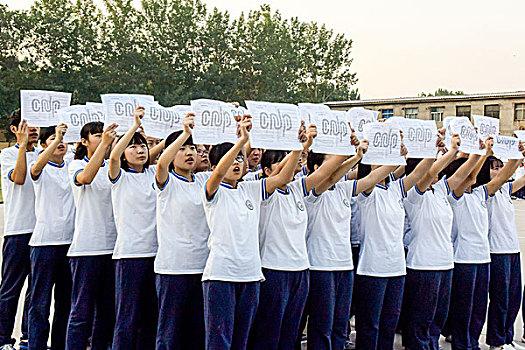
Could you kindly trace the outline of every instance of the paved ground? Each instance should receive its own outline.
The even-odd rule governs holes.
[[[522,252],[525,252],[525,201],[515,201],[516,213],[516,220],[518,228],[518,233]],[[522,335],[523,331],[523,322],[521,312],[515,325],[516,335],[516,339],[518,342]],[[15,337],[19,338],[20,332],[20,324],[21,322],[20,315],[18,315],[16,324],[15,329]],[[3,205],[0,205],[0,232],[3,232]],[[400,345],[400,341],[399,337],[396,341],[396,345],[395,350],[404,348]],[[450,345],[442,340],[443,349],[450,349]],[[522,263],[522,275],[525,279],[525,263]],[[19,304],[19,310],[23,309],[22,308],[22,303]],[[484,349],[488,349],[488,346],[483,346],[480,348]],[[481,339],[484,344],[484,334]],[[0,237],[0,243],[3,241]],[[1,255],[0,257],[0,263],[1,261]]]

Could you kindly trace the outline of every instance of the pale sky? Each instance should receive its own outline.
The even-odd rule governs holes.
[[[525,90],[525,1],[521,0],[383,0],[324,0],[320,1],[280,0],[203,0],[208,6],[227,10],[234,16],[267,3],[287,17],[297,16],[302,20],[323,23],[338,32],[344,33],[354,41],[353,52],[354,62],[352,67],[359,79],[357,84],[362,99],[409,96],[415,96],[421,92],[432,92],[440,88],[464,91],[468,93],[499,92]],[[34,0],[0,0],[12,8],[23,9],[30,7]]]

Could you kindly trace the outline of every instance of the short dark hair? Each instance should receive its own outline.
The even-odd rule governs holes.
[[[209,159],[211,166],[216,166],[220,161],[225,154],[232,148],[233,148],[234,144],[232,143],[225,142],[225,143],[218,144],[213,146],[212,147],[209,153]]]
[[[491,156],[486,159],[477,176],[475,184],[471,187],[475,188],[486,184],[491,181],[490,180],[490,172],[491,164],[496,158]]]
[[[84,125],[80,132],[80,137],[87,140],[90,134],[92,135],[102,133],[104,125],[102,122],[96,121],[94,122],[90,122]],[[87,156],[87,147],[80,142],[78,142],[76,146],[75,152],[74,159],[82,159]]]
[[[364,178],[370,174],[372,170],[371,165],[367,164],[359,163],[357,169],[357,179],[359,180]]]
[[[325,154],[323,153],[316,153],[311,151],[308,153],[307,160],[307,167],[309,174],[313,173],[315,170],[315,165],[319,166],[318,167],[322,165],[325,159]]]
[[[275,164],[280,162],[286,157],[287,153],[286,151],[280,150],[265,150],[261,158],[260,164],[263,171],[263,177],[266,177],[264,170],[266,168],[271,169],[272,164]]]
[[[47,139],[56,133],[56,126],[50,126],[48,127],[44,127],[40,129],[39,140],[42,145],[47,141]]]
[[[172,133],[166,138],[165,143],[165,148],[166,148],[174,142],[183,132],[182,129],[181,131],[177,131]],[[190,136],[183,144],[183,146],[190,145],[195,145],[193,141],[192,136]]]
[[[454,175],[454,174],[467,160],[467,158],[458,158],[454,160],[444,169],[442,171],[440,174],[439,178],[441,178],[445,175],[448,179],[449,178]]]
[[[421,158],[408,158],[406,161],[405,171],[405,175],[407,176],[412,173],[417,166],[422,160]]]
[[[142,145],[142,144],[146,145],[147,150],[148,150],[146,163],[144,165],[144,169],[148,169],[150,160],[149,157],[149,147],[148,147],[146,138],[140,133],[139,132],[135,132],[132,138],[128,144],[127,147],[131,145]],[[127,171],[130,169],[129,165],[126,159],[125,158],[125,153],[123,152],[121,156],[121,168]],[[125,135],[123,135],[119,137],[119,141],[120,139]]]
[[[9,116],[9,127],[14,126],[18,127],[21,121],[21,110],[19,109],[15,109]]]

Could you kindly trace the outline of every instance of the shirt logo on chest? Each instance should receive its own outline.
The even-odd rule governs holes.
[[[253,210],[254,208],[254,207],[251,201],[250,200],[246,200],[245,204],[246,206],[249,210]]]
[[[350,207],[350,204],[348,200],[347,199],[343,199],[343,204],[348,207]]]
[[[400,199],[399,198],[398,203],[400,207],[400,208],[404,210],[404,207],[402,199]]]
[[[296,201],[296,206],[300,211],[304,211],[305,210],[304,206],[302,202],[298,201],[297,203]]]

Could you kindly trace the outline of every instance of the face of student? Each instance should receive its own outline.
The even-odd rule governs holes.
[[[53,153],[53,157],[63,157],[67,152],[67,145],[63,142],[61,142],[58,146]],[[42,146],[45,148],[49,147],[53,141],[54,141],[56,136],[54,134],[50,136]]]
[[[267,177],[271,176],[272,172],[275,171],[279,164],[280,163],[274,163],[273,165],[272,163],[270,168],[266,167],[264,168],[264,172],[266,176]]]
[[[101,142],[102,138],[102,133],[97,133],[93,134],[88,134],[87,140],[83,138],[81,141],[83,145],[87,148],[88,152],[89,153],[93,154],[94,153]]]
[[[497,176],[500,171],[503,167],[503,163],[500,161],[492,161],[490,165],[490,178],[492,179]]]
[[[237,181],[241,179],[243,174],[243,170],[244,158],[242,154],[239,154],[236,158],[224,177],[225,180],[230,181]]]
[[[256,168],[261,159],[262,154],[262,150],[258,148],[254,148],[256,149],[253,149],[248,157],[248,164],[250,169]]]
[[[148,149],[147,144],[132,144],[127,147],[124,152],[124,156],[127,162],[130,167],[134,167],[136,166],[140,167],[145,165],[148,159]]]
[[[198,172],[204,171],[208,171],[210,166],[208,155],[209,153],[207,148],[203,145],[198,145],[196,149],[197,161],[196,159],[195,171]]]
[[[160,140],[156,138],[147,136],[146,138],[147,142],[147,144],[150,149],[159,144]]]
[[[173,163],[174,167],[180,169],[184,171],[191,171],[195,168],[197,155],[196,146],[194,145],[186,145],[181,147],[176,154]]]
[[[32,143],[34,144],[38,142],[39,132],[40,132],[40,128],[38,127],[29,126],[28,129],[28,143]]]

